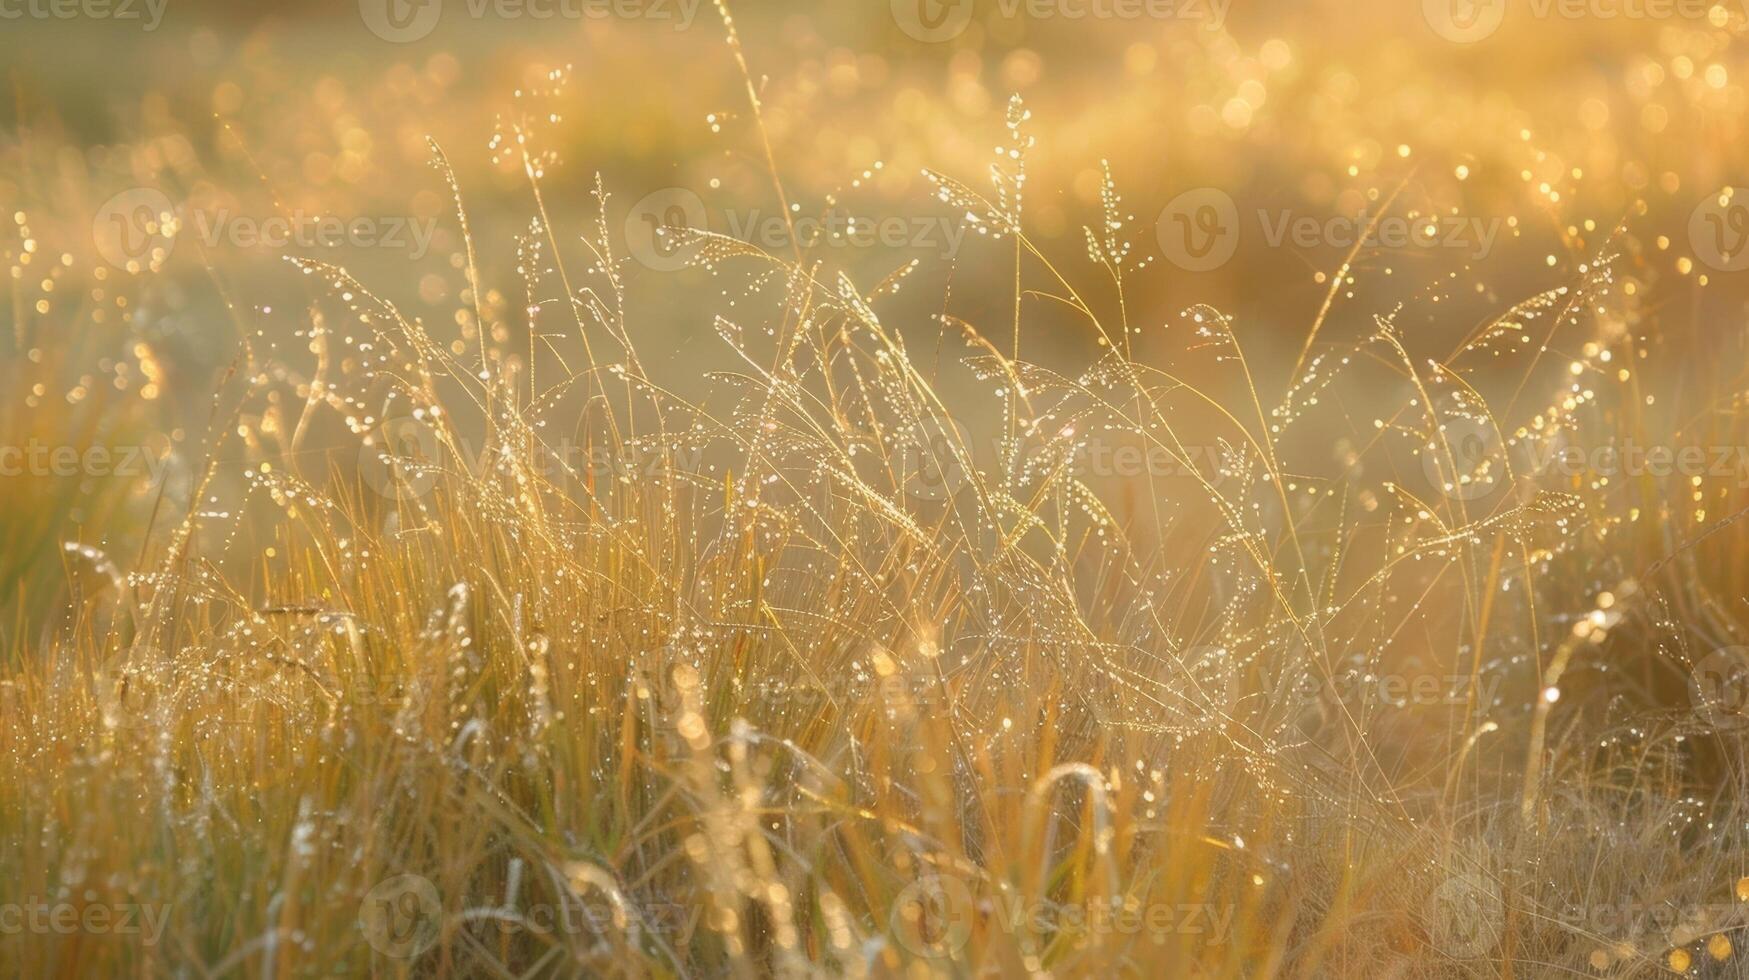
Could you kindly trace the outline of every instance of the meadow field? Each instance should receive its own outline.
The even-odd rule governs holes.
[[[0,266],[0,977],[1749,977],[1749,7],[1739,0],[339,0],[259,8],[202,0],[0,0]]]

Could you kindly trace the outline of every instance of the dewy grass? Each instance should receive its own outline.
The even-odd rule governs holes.
[[[1603,656],[1665,643],[1680,620],[1729,647],[1735,579],[1700,567],[1705,549],[1740,545],[1741,488],[1696,515],[1639,478],[1597,482],[1549,467],[1547,447],[1675,439],[1633,423],[1640,311],[1619,286],[1617,235],[1569,283],[1511,305],[1445,357],[1414,349],[1391,317],[1348,346],[1307,345],[1285,384],[1252,367],[1244,324],[1206,305],[1178,316],[1182,364],[1141,361],[1124,281],[1139,273],[1118,183],[1105,167],[1087,272],[1053,265],[1026,232],[1028,110],[1016,99],[990,190],[938,173],[933,184],[977,232],[1012,245],[1016,315],[990,331],[944,316],[938,327],[964,353],[983,413],[882,310],[913,268],[871,285],[798,253],[778,256],[699,229],[668,230],[695,265],[745,284],[734,309],[715,319],[716,367],[685,397],[644,370],[601,184],[599,221],[548,212],[529,133],[511,133],[538,212],[519,248],[527,344],[489,326],[516,301],[481,281],[459,181],[432,147],[456,200],[469,288],[457,331],[439,332],[336,265],[295,263],[327,296],[307,316],[308,363],[291,373],[246,346],[214,405],[209,460],[194,473],[187,514],[147,509],[138,559],[68,542],[74,602],[67,618],[9,627],[0,756],[0,961],[25,976],[1113,975],[1246,976],[1637,975],[1736,968],[1745,917],[1736,712],[1707,700],[1648,716],[1619,705],[1674,685],[1707,648]],[[1069,369],[1021,360],[1023,297],[1072,309],[1101,340],[1101,356]],[[1396,416],[1365,420],[1366,437],[1308,451],[1304,432],[1352,386],[1388,382],[1411,392]],[[1505,350],[1529,362],[1505,400],[1491,404],[1467,368]],[[227,521],[269,545],[239,573],[202,528]],[[233,515],[205,508],[213,480],[246,479],[249,501]],[[22,543],[2,582],[41,579]],[[1698,436],[1693,446],[1738,438],[1735,417]],[[754,142],[771,158],[749,77]],[[8,426],[82,423],[16,414]],[[311,451],[341,428],[346,452]]]

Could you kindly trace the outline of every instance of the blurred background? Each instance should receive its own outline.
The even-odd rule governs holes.
[[[1749,208],[1720,194],[1745,178],[1743,5],[1665,0],[1375,0],[1366,3],[1253,0],[992,0],[734,4],[735,49],[718,6],[696,0],[368,0],[254,7],[184,0],[0,0],[0,58],[9,92],[0,103],[0,248],[10,272],[7,302],[8,445],[98,432],[162,448],[185,506],[207,446],[213,394],[245,345],[263,362],[306,363],[311,310],[329,288],[286,262],[288,255],[332,263],[460,349],[482,333],[512,352],[531,348],[545,315],[524,289],[532,222],[543,208],[568,265],[589,266],[585,237],[616,248],[647,368],[683,393],[722,358],[712,317],[776,315],[745,302],[746,281],[678,260],[657,226],[681,223],[820,262],[866,289],[916,261],[888,318],[952,376],[964,348],[936,314],[962,319],[1010,353],[1017,265],[1040,291],[1020,296],[1022,357],[1076,371],[1097,357],[1102,337],[1072,295],[1145,361],[1166,363],[1199,343],[1182,313],[1204,302],[1232,316],[1261,390],[1281,392],[1302,355],[1353,344],[1391,317],[1416,357],[1444,358],[1516,302],[1568,287],[1611,256],[1618,283],[1605,332],[1640,331],[1647,378],[1680,393],[1692,375],[1738,371]],[[148,488],[89,478],[12,481],[4,492],[50,499],[59,516],[8,527],[16,566],[72,524],[86,540],[105,541],[107,514],[150,519]],[[926,168],[996,201],[989,170],[1026,146],[1020,220],[1037,257],[979,230],[962,199],[944,200]],[[1347,390],[1337,415],[1307,433],[1304,467],[1327,464],[1341,430],[1361,431],[1411,397],[1397,375]],[[1527,329],[1519,346],[1548,356],[1470,379],[1524,409],[1543,396],[1526,380],[1544,366],[1557,380],[1589,338],[1535,340]],[[454,193],[432,158],[435,144],[454,170],[486,291],[476,323]],[[1087,230],[1130,248],[1117,277],[1089,259]],[[1354,241],[1375,217],[1432,236]],[[1677,400],[1652,406],[1673,430],[1704,409]],[[1011,132],[1013,95],[1029,115]]]

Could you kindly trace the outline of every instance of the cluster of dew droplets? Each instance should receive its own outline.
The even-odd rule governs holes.
[[[550,148],[530,150],[540,132],[549,127],[556,127],[564,120],[558,106],[563,106],[573,67],[568,64],[561,68],[548,70],[532,87],[515,89],[513,93],[514,116],[508,119],[502,114],[498,115],[493,135],[487,144],[494,165],[509,161],[522,162],[529,177],[538,180],[558,161],[557,152]]]
[[[1319,405],[1320,397],[1365,348],[1377,338],[1371,337],[1361,342],[1338,351],[1320,352],[1309,359],[1301,373],[1292,380],[1279,403],[1271,408],[1270,436],[1275,439],[1285,435],[1293,424]]]
[[[1123,232],[1135,220],[1135,216],[1124,212],[1121,196],[1118,192],[1109,161],[1102,158],[1100,194],[1102,223],[1099,231],[1083,226],[1089,259],[1094,263],[1109,269],[1119,282],[1133,251],[1133,244]],[[1131,267],[1135,270],[1145,269],[1153,256],[1146,255]]]
[[[1036,138],[1026,129],[1032,115],[1018,95],[1011,96],[1006,112],[1005,125],[1009,133],[1007,146],[996,147],[997,160],[991,164],[990,177],[996,193],[996,200],[992,218],[999,226],[998,236],[1020,234],[1025,186],[1027,177],[1026,164],[1027,154],[1036,144]]]
[[[935,186],[938,199],[963,213],[963,220],[979,234],[996,239],[1020,234],[1026,178],[1026,156],[1036,144],[1036,138],[1027,129],[1031,114],[1017,93],[1010,98],[1004,122],[1009,133],[1007,144],[995,148],[995,160],[990,164],[989,175],[995,198],[993,204],[956,180],[928,169],[922,171],[924,177]]]
[[[1213,349],[1217,361],[1238,360],[1240,356],[1232,324],[1232,317],[1204,304],[1196,304],[1183,311],[1180,316],[1188,318],[1192,326],[1193,337],[1189,350]]]

